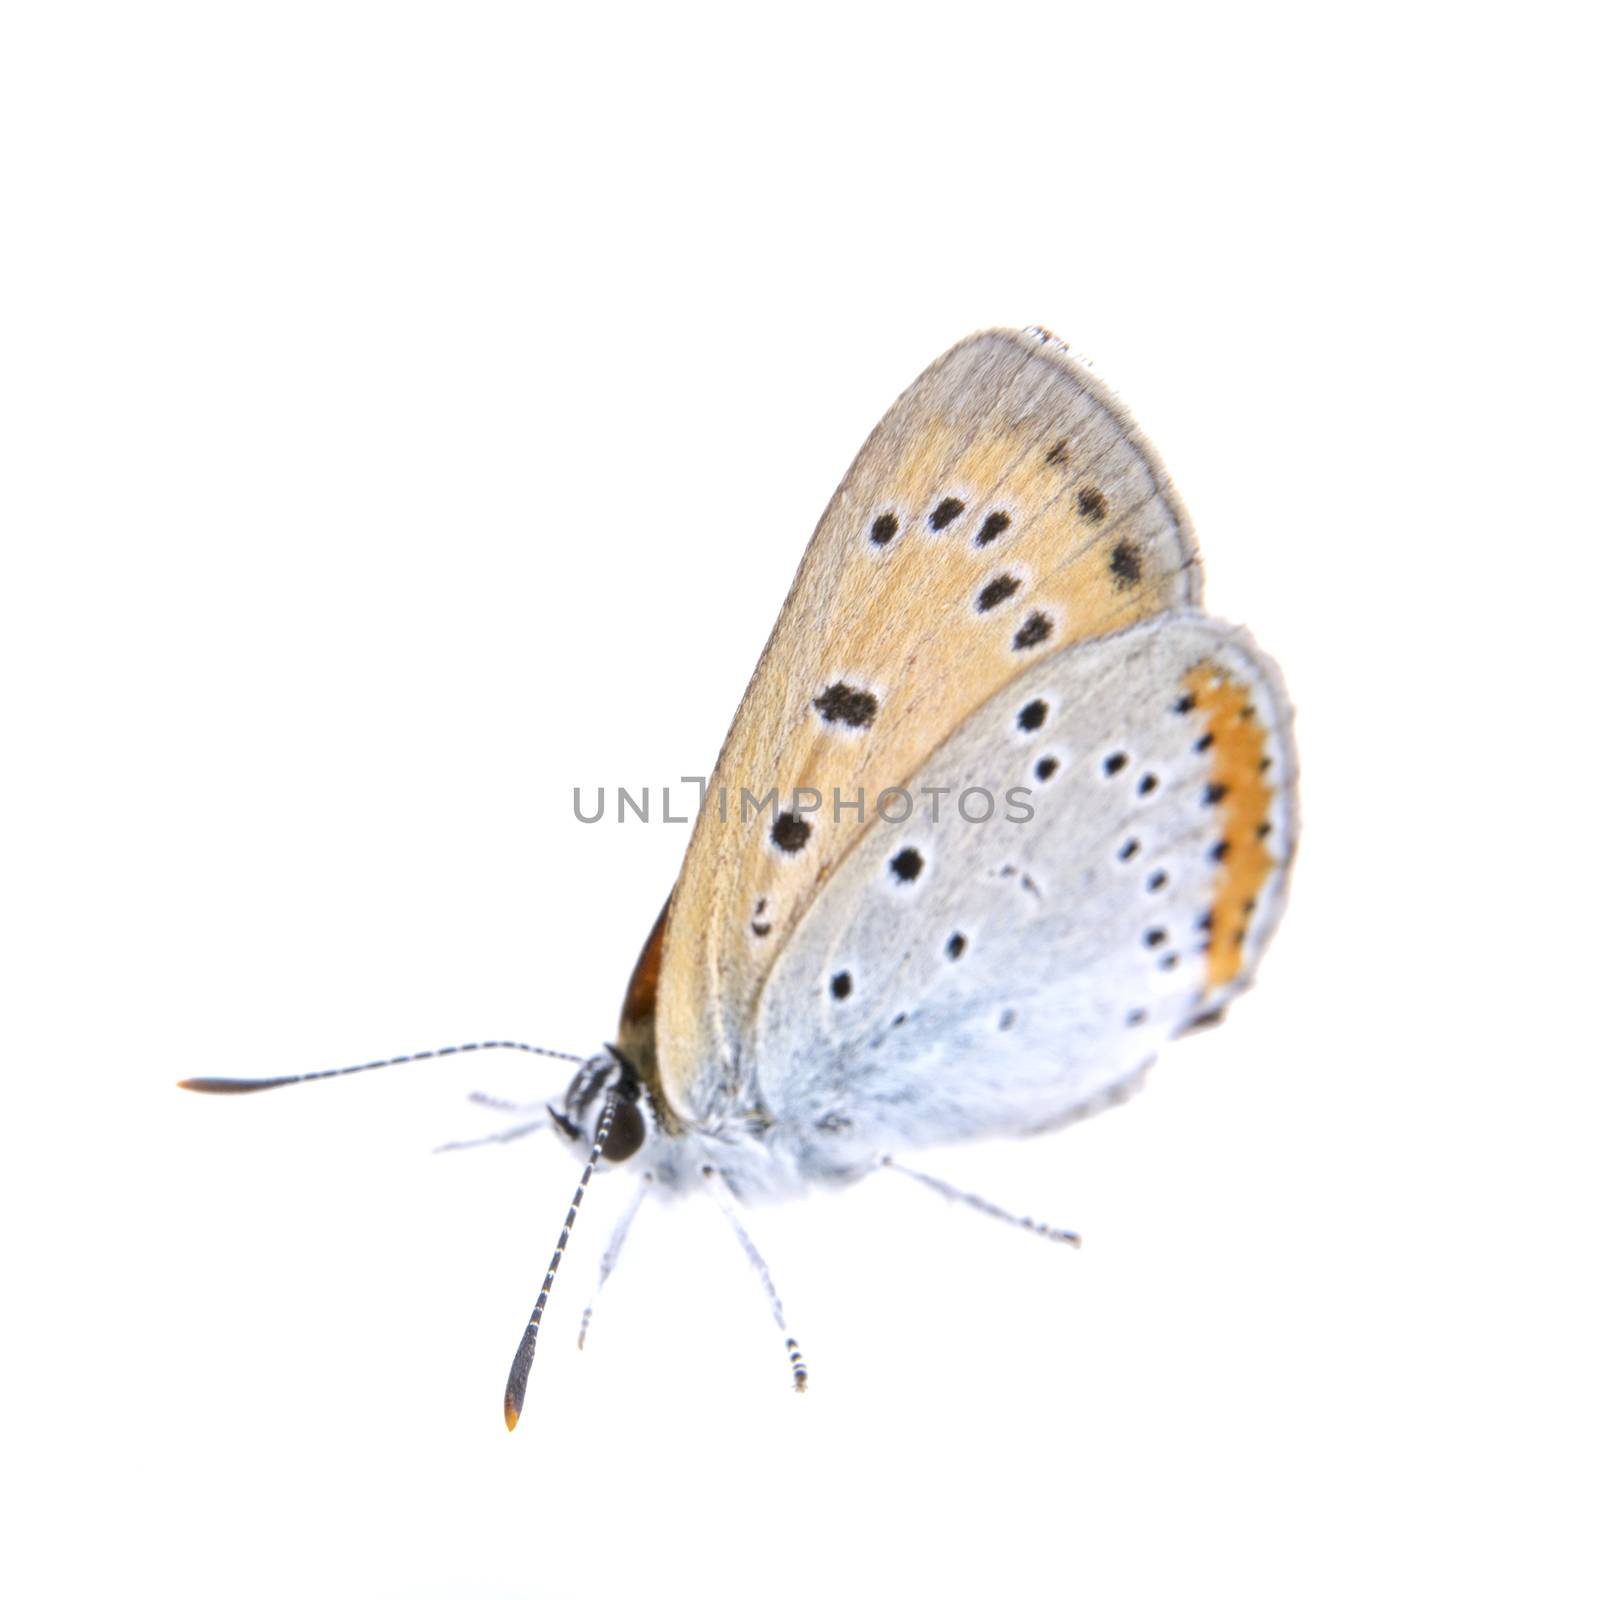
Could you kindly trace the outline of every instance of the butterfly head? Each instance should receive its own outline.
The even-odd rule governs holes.
[[[616,1166],[631,1159],[649,1143],[654,1132],[654,1122],[638,1071],[615,1048],[607,1046],[603,1052],[584,1062],[571,1081],[561,1104],[548,1106],[553,1127],[571,1142],[581,1157],[592,1147],[609,1094],[616,1101],[609,1130],[601,1149],[602,1162]]]

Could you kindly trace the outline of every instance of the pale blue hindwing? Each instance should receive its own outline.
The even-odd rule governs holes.
[[[1294,758],[1287,701],[1275,668],[1243,632],[1196,613],[1171,613],[1110,638],[1086,642],[1041,661],[968,718],[907,783],[909,790],[946,789],[937,824],[921,795],[911,821],[873,825],[825,884],[777,962],[758,1002],[749,1059],[755,1070],[738,1095],[747,1113],[767,1126],[767,1153],[802,1179],[855,1176],[885,1153],[979,1136],[1030,1132],[1066,1121],[1126,1093],[1163,1043],[1244,986],[1277,919],[1294,838]],[[1205,794],[1212,770],[1192,717],[1178,710],[1188,672],[1212,660],[1249,688],[1278,784],[1271,817],[1277,866],[1261,891],[1239,978],[1220,993],[1206,991],[1206,915],[1213,901],[1220,816]],[[956,807],[965,790],[994,794],[997,814],[989,823],[966,821]],[[1008,791],[1022,787],[1033,818],[1007,822]],[[909,879],[892,862],[901,851],[914,850],[921,868]],[[1029,730],[1022,712],[1036,700],[1047,707],[1042,726]]]

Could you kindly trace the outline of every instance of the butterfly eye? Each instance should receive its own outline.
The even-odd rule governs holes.
[[[618,1097],[609,1133],[602,1148],[602,1154],[605,1160],[612,1163],[622,1163],[638,1152],[645,1141],[646,1128],[643,1113],[635,1102]]]

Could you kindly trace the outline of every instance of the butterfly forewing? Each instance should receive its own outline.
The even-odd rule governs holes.
[[[908,389],[868,440],[820,523],[718,761],[665,925],[655,1008],[642,1020],[624,1021],[622,1045],[643,1060],[671,1114],[698,1121],[724,1108],[749,1076],[744,1046],[759,989],[826,877],[877,821],[876,800],[917,771],[951,730],[1003,686],[1061,649],[1199,600],[1199,574],[1190,527],[1160,464],[1107,393],[1046,336],[995,331],[958,344]]]
[[[754,1034],[755,1100],[801,1142],[810,1169],[847,1174],[886,1150],[985,1134],[1025,1133],[1113,1100],[1147,1065],[1161,1043],[1221,1006],[1248,981],[1280,909],[1294,837],[1294,760],[1286,703],[1274,669],[1241,632],[1195,614],[1174,614],[1042,660],[970,716],[915,776],[914,789],[944,792],[937,823],[925,807],[904,824],[873,829],[832,873],[774,965],[761,997]]]

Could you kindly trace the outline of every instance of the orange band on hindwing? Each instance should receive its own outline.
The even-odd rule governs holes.
[[[1259,896],[1278,860],[1266,845],[1274,789],[1265,776],[1269,766],[1266,729],[1252,706],[1248,689],[1214,663],[1204,663],[1190,672],[1184,682],[1204,723],[1212,770],[1211,790],[1222,816],[1221,840],[1216,848],[1218,864],[1212,907],[1207,986],[1211,992],[1225,987],[1237,977],[1244,963],[1244,944]]]

